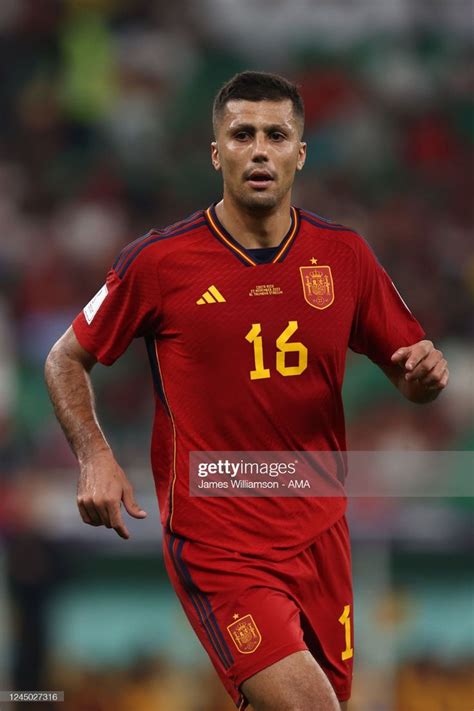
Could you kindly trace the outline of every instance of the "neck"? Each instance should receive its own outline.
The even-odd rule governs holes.
[[[216,206],[217,217],[229,233],[244,247],[249,249],[256,248],[274,247],[278,246],[288,231],[291,224],[290,195],[276,207],[268,210],[255,210],[242,208],[240,205],[236,205],[234,201],[224,193],[224,197]]]

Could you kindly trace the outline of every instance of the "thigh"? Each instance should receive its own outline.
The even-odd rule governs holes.
[[[334,692],[326,675],[319,666],[308,650],[292,654],[268,667],[243,683],[242,691],[251,704],[254,711],[285,711],[296,708],[302,711],[339,711],[340,707]]]
[[[240,690],[243,682],[261,671],[294,653],[307,649],[300,623],[300,610],[293,599],[257,561],[253,568],[246,567],[243,574],[240,559],[229,552],[183,540],[175,536],[166,536],[164,549],[166,565],[170,579],[191,624],[229,694],[240,709],[246,708],[247,700]]]
[[[301,608],[301,621],[305,641],[310,651],[328,677],[341,703],[350,698],[353,669],[354,645],[353,616],[353,602],[349,534],[345,516],[327,531],[320,535],[314,544],[304,554],[306,572],[298,584],[298,602]]]

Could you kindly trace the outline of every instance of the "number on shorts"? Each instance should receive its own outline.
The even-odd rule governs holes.
[[[351,645],[351,624],[350,615],[351,607],[350,605],[346,605],[341,616],[338,620],[340,624],[344,625],[345,631],[345,640],[346,646],[345,650],[341,654],[341,659],[345,661],[353,657],[353,649]]]

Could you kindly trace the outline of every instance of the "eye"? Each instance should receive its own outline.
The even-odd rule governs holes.
[[[278,131],[273,131],[270,135],[271,140],[275,142],[280,142],[284,140],[285,139],[285,135],[282,133]]]
[[[239,141],[243,141],[247,139],[249,135],[247,131],[238,131],[238,132],[234,134],[234,138]]]

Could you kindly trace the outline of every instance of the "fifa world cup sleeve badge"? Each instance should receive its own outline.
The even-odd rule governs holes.
[[[313,258],[311,261],[313,266],[306,266],[300,267],[300,271],[303,289],[304,297],[307,303],[314,308],[321,310],[328,308],[335,300],[334,285],[330,266],[326,265],[317,265],[317,260]]]
[[[251,614],[240,617],[234,616],[239,618],[226,628],[227,629],[238,651],[243,654],[250,654],[256,651],[262,640],[260,632]]]

